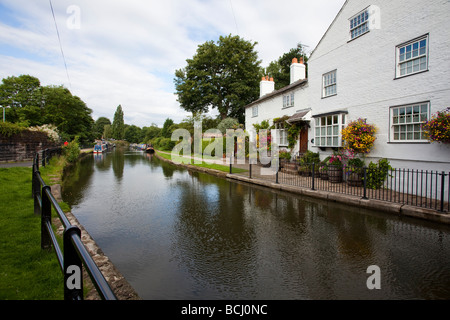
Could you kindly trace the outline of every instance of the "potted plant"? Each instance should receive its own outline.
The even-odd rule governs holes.
[[[318,171],[320,160],[319,152],[315,153],[309,150],[307,150],[304,155],[300,158],[298,171],[300,175],[306,176],[310,176],[312,175],[312,171],[313,165],[314,163],[315,172],[319,172]]]
[[[291,158],[291,153],[284,149],[279,151],[280,167],[280,169],[285,167],[285,164],[289,162]]]
[[[361,186],[362,184],[362,178],[364,162],[359,158],[353,158],[349,160],[348,159],[347,166],[348,169],[347,174],[348,174],[347,181],[350,186]]]
[[[319,166],[319,170],[320,178],[323,180],[327,180],[329,179],[328,174],[328,162],[331,157],[329,156],[325,158],[325,159],[320,162]]]
[[[329,179],[329,181],[333,183],[337,183],[342,182],[343,170],[342,156],[339,154],[333,154],[330,158],[327,164],[327,171]]]

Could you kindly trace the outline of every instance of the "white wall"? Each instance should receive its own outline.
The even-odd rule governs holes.
[[[307,92],[308,90],[308,84],[303,85],[303,86],[292,89],[292,90],[279,95],[277,95],[258,104],[256,104],[258,107],[258,116],[253,118],[252,113],[252,107],[247,107],[245,111],[245,128],[250,134],[253,129],[253,124],[260,123],[265,120],[269,120],[270,125],[274,124],[273,123],[272,119],[287,116],[291,116],[295,114],[298,110],[309,108],[308,101],[307,102],[308,96]],[[283,95],[289,94],[294,91],[294,106],[292,107],[283,108]],[[252,141],[255,137],[251,135]]]
[[[368,156],[373,158],[386,157],[391,160],[391,164],[400,167],[427,169],[450,170],[450,146],[433,143],[395,143],[389,141],[389,111],[391,106],[402,105],[430,100],[431,114],[450,106],[450,21],[448,17],[450,10],[450,1],[388,0],[367,1],[363,0],[349,0],[320,42],[308,61],[309,86],[308,91],[309,98],[307,103],[312,107],[312,115],[344,109],[348,111],[347,121],[355,120],[360,117],[367,118],[368,123],[375,124],[379,130],[374,148]],[[397,45],[429,33],[429,71],[395,80],[396,54],[395,49]],[[376,25],[379,29],[374,29],[358,38],[349,42],[349,18],[369,6],[379,7],[379,19]],[[322,75],[337,68],[337,95],[322,99]],[[325,153],[310,143],[309,150],[318,151],[324,156],[332,152],[329,148]],[[310,131],[310,138],[314,137],[314,125]]]

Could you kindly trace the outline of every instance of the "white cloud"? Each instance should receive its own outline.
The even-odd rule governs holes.
[[[186,65],[186,60],[194,55],[198,45],[210,40],[216,40],[220,35],[237,34],[249,41],[258,42],[256,49],[264,67],[301,42],[312,50],[328,27],[344,2],[331,0],[304,1],[294,0],[267,1],[236,0],[220,1],[189,0],[146,1],[142,0],[112,1],[62,0],[52,1],[70,79],[69,85],[48,0],[0,0],[0,6],[9,9],[1,17],[0,30],[0,78],[13,75],[30,74],[40,79],[43,85],[62,84],[70,88],[73,94],[79,96],[93,111],[94,118],[105,116],[112,119],[117,106],[122,104],[126,123],[145,127],[154,122],[161,126],[166,118],[170,116],[176,123],[188,115],[179,107],[174,94],[173,78],[175,70]],[[79,29],[67,28],[67,20],[73,17],[73,13],[67,13],[67,8],[72,5],[80,8]]]

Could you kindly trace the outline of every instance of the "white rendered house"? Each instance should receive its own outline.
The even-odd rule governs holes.
[[[388,0],[347,0],[308,59],[308,81],[295,92],[295,106],[289,116],[302,109],[310,109],[310,128],[308,134],[308,149],[320,153],[322,158],[342,146],[341,129],[352,120],[364,117],[369,124],[374,124],[378,129],[374,148],[367,156],[368,161],[375,161],[380,158],[388,158],[393,167],[432,170],[450,170],[450,146],[426,141],[420,125],[437,112],[450,106],[450,19],[450,1]],[[281,117],[289,110],[279,110],[281,96],[275,92],[273,99],[262,97],[246,107],[246,129],[258,118]],[[257,106],[257,117],[251,110]]]
[[[288,116],[294,121],[310,119],[311,111],[307,103],[307,94],[308,82],[306,78],[306,68],[302,60],[294,59],[291,65],[290,84],[287,86],[278,90],[274,90],[275,86],[274,79],[267,77],[263,77],[260,83],[260,98],[245,107],[245,126],[250,135],[251,140],[255,139],[255,132],[253,132],[253,124],[259,124],[265,120],[269,121],[270,125],[273,125],[273,119]],[[308,130],[303,130],[300,134],[302,137],[292,151],[296,153],[306,151],[308,147]],[[287,132],[282,128],[278,129],[277,143],[280,149],[288,149]]]

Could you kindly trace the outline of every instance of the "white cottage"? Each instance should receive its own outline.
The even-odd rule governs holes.
[[[342,146],[341,129],[352,120],[363,118],[378,128],[374,149],[367,156],[369,161],[388,157],[392,166],[446,171],[450,170],[450,146],[426,141],[420,125],[437,112],[450,106],[450,19],[450,1],[388,0],[347,0],[309,58],[308,63],[308,79],[300,86],[288,89],[292,85],[262,97],[246,107],[246,129],[259,119],[281,117],[289,111],[282,108],[282,97],[285,92],[294,91],[294,106],[288,115],[293,115],[301,109],[311,109],[307,117],[311,117],[307,148],[315,152],[319,151],[322,158]]]
[[[246,129],[250,134],[250,139],[254,140],[253,124],[259,124],[265,120],[269,121],[270,125],[273,125],[273,119],[288,116],[290,121],[299,121],[303,120],[308,121],[311,115],[311,110],[307,104],[307,94],[308,82],[306,78],[306,68],[302,60],[293,59],[290,72],[290,84],[287,86],[278,90],[274,90],[275,83],[273,78],[263,77],[260,83],[260,98],[247,106],[245,110]],[[293,152],[297,153],[306,151],[308,147],[308,131],[306,127],[300,134],[302,138],[294,148]],[[287,132],[283,127],[279,127],[277,142],[280,148],[288,149]]]

